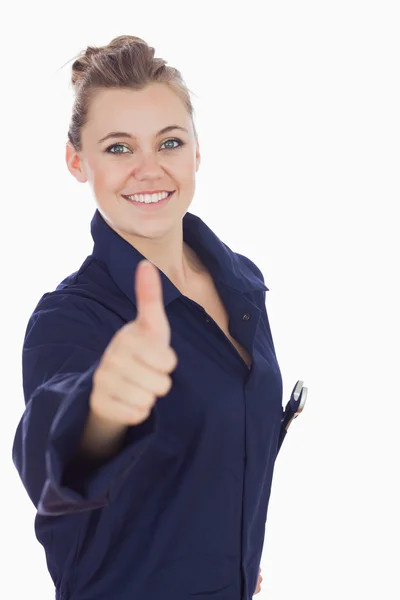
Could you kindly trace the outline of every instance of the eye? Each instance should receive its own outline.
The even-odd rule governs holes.
[[[162,143],[165,144],[169,142],[175,142],[179,145],[178,146],[165,148],[168,150],[171,149],[175,149],[184,145],[184,142],[178,138],[172,138]]]
[[[116,154],[122,154],[126,152],[112,152],[110,151],[114,148],[118,148],[118,147],[127,149],[128,151],[129,149],[127,147],[121,144],[115,144],[106,149],[105,153]]]
[[[163,145],[171,142],[175,142],[178,146],[170,146],[163,149],[168,150],[176,149],[180,147],[185,145],[185,142],[178,138],[172,138],[167,140],[161,145]],[[127,152],[119,151],[115,151],[117,152],[111,151],[115,148],[124,148],[129,151],[131,150],[126,146],[118,143],[119,144],[114,144],[106,149],[105,152],[116,155],[114,154],[124,154]]]

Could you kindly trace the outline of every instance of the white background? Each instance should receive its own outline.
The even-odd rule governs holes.
[[[10,459],[14,433],[23,410],[21,350],[27,322],[39,298],[80,266],[93,247],[89,226],[95,207],[88,185],[79,184],[67,170],[64,155],[73,97],[70,85],[70,64],[58,69],[87,46],[108,44],[116,35],[127,34],[143,37],[169,64],[178,68],[192,91],[202,156],[195,198],[189,210],[202,218],[230,248],[248,256],[262,269],[267,287],[267,308],[284,383],[284,404],[298,378],[308,387],[308,402],[302,415],[293,423],[276,463],[262,562],[263,586],[257,600],[399,599],[399,450],[397,420],[399,413],[399,218],[395,216],[399,206],[399,60],[400,56],[398,2],[364,0],[243,2],[166,1],[70,2],[12,3],[1,16],[1,182],[2,214],[1,233],[2,373],[0,552],[2,556],[0,596],[8,599],[53,599],[53,587],[33,528],[34,510]]]

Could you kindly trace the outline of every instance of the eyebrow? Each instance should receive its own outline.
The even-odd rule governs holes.
[[[136,137],[127,132],[117,131],[115,132],[111,132],[99,140],[98,143],[99,144],[109,139],[114,138],[130,138],[134,139]],[[159,136],[170,131],[178,129],[184,131],[188,134],[188,130],[186,128],[176,125],[169,125],[160,130],[156,135]]]

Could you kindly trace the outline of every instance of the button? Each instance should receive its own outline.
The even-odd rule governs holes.
[[[244,321],[248,321],[250,319],[250,315],[249,313],[245,313],[242,318]]]
[[[211,321],[210,317],[207,316],[205,319],[206,323],[209,323]]]

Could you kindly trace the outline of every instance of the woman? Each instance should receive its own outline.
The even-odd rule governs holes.
[[[228,248],[201,219],[187,211],[194,195],[200,152],[189,93],[179,72],[154,55],[154,49],[137,37],[119,36],[106,47],[89,49],[72,64],[72,80],[76,93],[66,152],[68,170],[80,183],[90,182],[97,207],[90,225],[95,247],[76,272],[64,278],[54,291],[43,295],[28,322],[23,348],[23,384],[26,407],[15,436],[13,458],[24,485],[37,510],[35,525],[37,539],[43,545],[58,600],[183,600],[193,595],[199,600],[248,600],[261,589],[260,560],[264,542],[265,524],[282,417],[282,379],[275,352],[265,305],[267,288],[261,271],[250,259]]]

